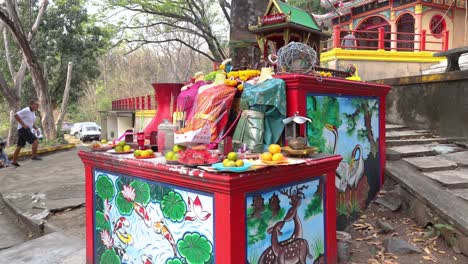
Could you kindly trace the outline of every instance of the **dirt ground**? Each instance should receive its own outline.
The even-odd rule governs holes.
[[[468,264],[468,257],[454,252],[448,245],[446,241],[433,232],[423,227],[419,227],[404,211],[393,212],[377,204],[372,202],[366,211],[362,214],[360,218],[345,230],[352,235],[351,258],[349,264],[359,263],[374,264],[393,264],[397,263],[404,264],[431,263],[453,263]],[[397,255],[385,253],[383,245],[383,241],[389,237],[397,238],[415,245],[421,249],[422,253],[417,253],[401,255]],[[393,226],[395,231],[387,234],[382,233],[376,223],[377,219],[383,220]],[[379,194],[384,193],[385,190]]]

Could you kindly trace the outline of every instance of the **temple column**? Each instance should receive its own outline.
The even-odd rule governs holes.
[[[390,14],[390,22],[391,30],[390,28],[391,33],[390,38],[391,36],[391,51],[397,51],[397,44],[398,35],[393,33],[396,33],[398,29],[397,25],[397,21],[395,19],[395,12],[392,10]]]
[[[415,41],[414,46],[414,50],[416,51],[420,51],[421,44],[420,46],[420,44],[422,27],[422,5],[420,4],[416,4],[415,7],[415,15],[414,20],[415,18],[414,27],[414,33],[416,34],[414,40]]]

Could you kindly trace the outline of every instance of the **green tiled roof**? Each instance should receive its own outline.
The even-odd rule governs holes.
[[[290,14],[291,20],[290,18],[290,22],[310,28],[319,31],[321,31],[320,27],[317,25],[311,14],[310,14],[306,11],[289,5],[283,2],[279,1],[277,1],[278,4],[281,9],[282,12],[287,15]]]

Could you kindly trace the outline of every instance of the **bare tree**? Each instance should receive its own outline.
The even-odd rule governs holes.
[[[5,0],[3,5],[0,8],[0,20],[3,22],[13,35],[14,40],[22,51],[23,61],[25,61],[31,74],[33,85],[40,104],[40,108],[42,119],[42,127],[47,138],[52,139],[56,138],[56,132],[53,114],[47,87],[47,84],[41,67],[31,47],[30,43],[42,20],[48,5],[48,0],[43,0],[40,5],[38,14],[30,32],[26,35],[23,30],[21,21],[18,14],[18,6],[16,0]]]
[[[57,132],[61,130],[62,123],[64,118],[67,111],[67,108],[70,91],[71,83],[72,76],[73,64],[74,63],[70,62],[68,64],[67,76],[65,88],[63,97],[62,101],[61,110],[57,119],[57,125],[56,123]]]
[[[122,14],[132,14],[127,17],[126,24],[120,27],[121,35],[121,42],[127,43],[131,46],[132,50],[138,49],[147,44],[158,44],[172,42],[176,42],[194,51],[199,53],[213,61],[221,61],[227,57],[227,55],[224,49],[226,45],[222,35],[226,35],[226,29],[230,21],[230,5],[229,1],[223,0],[183,0],[179,1],[167,0],[154,1],[146,0],[139,1],[127,0],[117,1],[105,0],[109,10],[116,10]],[[197,45],[194,46],[185,39],[171,33],[175,32],[186,33],[198,38],[203,41],[205,45],[203,48]],[[159,34],[148,34],[148,30],[154,31],[157,30]],[[208,51],[205,50],[207,46]]]

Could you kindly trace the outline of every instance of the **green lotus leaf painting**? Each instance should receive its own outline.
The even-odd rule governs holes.
[[[148,203],[150,199],[150,190],[149,186],[146,182],[140,181],[134,181],[129,185],[135,189],[135,199],[134,201],[144,206],[146,206]]]
[[[101,212],[96,212],[95,221],[96,228],[99,230],[107,230],[110,232],[111,230],[109,222],[107,222],[105,218],[103,213]]]
[[[98,180],[96,182],[96,191],[99,196],[103,199],[111,200],[114,196],[115,192],[114,187],[114,185],[107,175],[104,174],[99,176]]]
[[[214,240],[214,201],[213,194],[176,186],[132,176],[105,171],[95,170],[94,175],[93,203],[94,215],[93,224],[94,234],[93,263],[105,264],[130,263],[187,264],[214,264],[215,255],[213,250]]]
[[[175,259],[169,260],[168,260],[166,264],[183,264],[183,263],[180,259],[176,258]]]
[[[197,233],[189,233],[184,235],[183,239],[178,242],[178,248],[181,255],[187,259],[187,263],[194,264],[203,264],[210,259],[213,248],[211,244],[207,239],[207,238]]]
[[[100,264],[119,264],[121,263],[120,259],[117,255],[114,250],[106,250],[102,256],[100,262]]]
[[[116,204],[119,212],[123,215],[130,215],[132,212],[134,207],[133,202],[130,202],[126,199],[124,197],[120,191],[116,199]]]
[[[161,208],[164,215],[164,217],[166,217],[172,220],[172,221],[179,222],[183,220],[187,210],[187,207],[180,194],[172,191],[170,192],[164,196],[162,201],[161,202]]]

